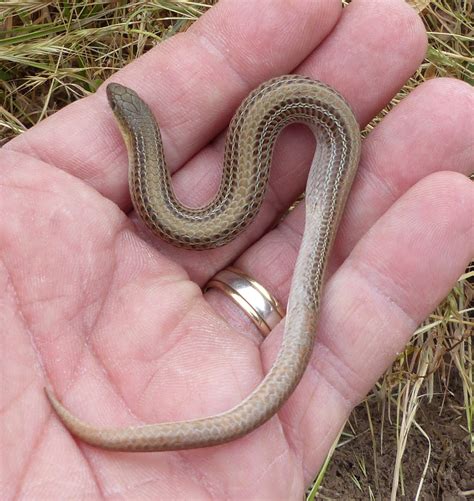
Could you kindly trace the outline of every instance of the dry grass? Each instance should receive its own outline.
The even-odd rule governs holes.
[[[30,0],[26,1],[4,1],[0,6],[0,140],[5,141],[22,132],[70,102],[96,90],[100,84],[114,72],[155,45],[161,40],[183,30],[214,2],[210,0],[201,2],[168,0],[125,2],[116,0],[107,2],[86,0],[71,2]],[[442,394],[440,414],[457,399],[460,403],[455,410],[458,417],[457,424],[469,441],[464,447],[474,453],[473,345],[472,340],[474,309],[472,305],[474,273],[472,268],[463,275],[447,298],[416,332],[410,343],[379,382],[361,407],[365,417],[364,431],[370,435],[373,448],[373,458],[354,456],[354,470],[346,472],[348,481],[353,483],[363,499],[380,497],[380,467],[378,459],[386,447],[385,437],[390,429],[396,434],[396,452],[391,471],[392,498],[404,493],[404,459],[408,438],[415,433],[426,437],[426,447],[418,452],[428,469],[432,460],[431,439],[417,420],[420,412],[435,396]],[[439,76],[451,76],[474,84],[474,60],[472,56],[473,29],[470,0],[411,0],[419,9],[429,34],[429,48],[425,60],[413,77],[394,99],[388,109],[424,80]],[[354,412],[340,438],[335,454],[357,438],[360,418]],[[309,498],[328,481],[329,470],[324,467]],[[422,497],[424,474],[419,477],[419,493]],[[369,479],[367,472],[369,463],[375,474]],[[320,489],[318,497],[326,497]]]

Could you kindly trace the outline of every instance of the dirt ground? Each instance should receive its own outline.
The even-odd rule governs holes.
[[[365,404],[360,405],[354,412],[350,419],[351,427],[346,428],[349,433],[357,435],[355,439],[336,450],[317,499],[343,499],[347,500],[390,499],[397,444],[395,416],[392,410],[392,423],[388,423],[387,416],[382,426],[382,415],[380,402],[373,401],[369,406],[374,430],[375,444],[372,439]],[[460,381],[450,384],[450,392],[443,395],[440,390],[431,403],[424,400],[417,411],[416,420],[431,441],[431,455],[419,499],[450,500],[474,499],[464,493],[474,490],[474,455],[469,452],[470,438],[466,428],[466,417],[463,411],[462,388]],[[414,426],[409,435],[406,449],[403,457],[401,479],[396,499],[411,500],[415,498],[427,459],[429,451],[428,439]]]

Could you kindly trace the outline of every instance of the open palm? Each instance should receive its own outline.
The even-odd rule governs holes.
[[[263,343],[257,331],[225,295],[212,290],[203,296],[200,288],[219,270],[233,263],[260,282],[285,304],[304,220],[304,209],[301,205],[276,227],[269,229],[303,189],[314,146],[309,131],[297,126],[285,131],[277,146],[269,188],[262,212],[249,230],[227,247],[201,253],[176,249],[150,236],[134,218],[127,190],[127,154],[102,88],[94,95],[71,105],[0,149],[0,280],[3,292],[0,301],[3,376],[1,442],[3,462],[0,490],[9,498],[43,499],[122,496],[135,499],[268,498],[297,499],[319,466],[347,416],[403,346],[417,325],[448,291],[474,253],[472,220],[473,186],[464,175],[472,169],[472,137],[466,136],[473,90],[453,79],[427,82],[393,110],[365,141],[361,164],[336,244],[324,295],[315,351],[302,382],[279,414],[250,435],[226,445],[192,451],[132,454],[101,451],[73,440],[52,412],[41,389],[48,380],[70,411],[96,426],[120,426],[202,417],[224,411],[241,401],[259,383],[277,354],[283,329],[280,324]],[[426,39],[419,19],[401,0],[380,2],[356,0],[341,14],[340,1],[262,1],[222,0],[184,34],[170,39],[115,75],[113,79],[133,88],[151,105],[159,121],[177,195],[187,205],[199,205],[211,198],[219,182],[224,138],[223,130],[241,99],[262,80],[293,71],[330,83],[348,99],[363,125],[393,97],[423,57]]]

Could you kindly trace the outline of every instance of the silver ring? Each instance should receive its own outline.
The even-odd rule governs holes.
[[[216,274],[205,286],[204,291],[215,288],[227,294],[251,319],[257,327],[263,336],[267,336],[270,332],[283,318],[285,314],[284,309],[274,297],[261,285],[253,279],[238,269],[233,267],[227,267]]]

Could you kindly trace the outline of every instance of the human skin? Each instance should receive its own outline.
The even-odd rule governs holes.
[[[282,323],[264,340],[237,307],[216,290],[202,296],[200,289],[214,273],[232,263],[253,277],[285,304],[304,219],[302,205],[272,230],[273,223],[303,189],[314,146],[309,130],[296,126],[284,132],[278,144],[266,200],[256,223],[232,244],[212,251],[194,252],[174,248],[148,234],[132,213],[127,188],[127,154],[102,87],[97,93],[64,109],[0,149],[0,279],[1,379],[8,382],[0,394],[2,408],[0,490],[5,498],[43,499],[124,497],[136,499],[300,498],[349,414],[407,342],[420,321],[442,300],[474,254],[472,219],[474,188],[465,175],[472,171],[473,137],[468,134],[473,91],[456,80],[442,79],[424,83],[390,112],[364,142],[361,163],[333,253],[312,360],[298,388],[277,416],[248,436],[226,445],[200,450],[143,454],[107,452],[74,441],[52,412],[41,389],[48,382],[71,411],[97,426],[118,426],[195,418],[218,413],[238,403],[257,385],[273,361],[281,340]],[[175,36],[114,75],[113,79],[135,89],[151,106],[160,123],[166,153],[178,196],[191,206],[208,201],[219,183],[225,127],[239,102],[264,79],[295,71],[331,84],[348,99],[362,127],[389,101],[422,60],[427,40],[420,20],[401,0],[356,0],[342,13],[339,1],[223,0],[182,35]]]

